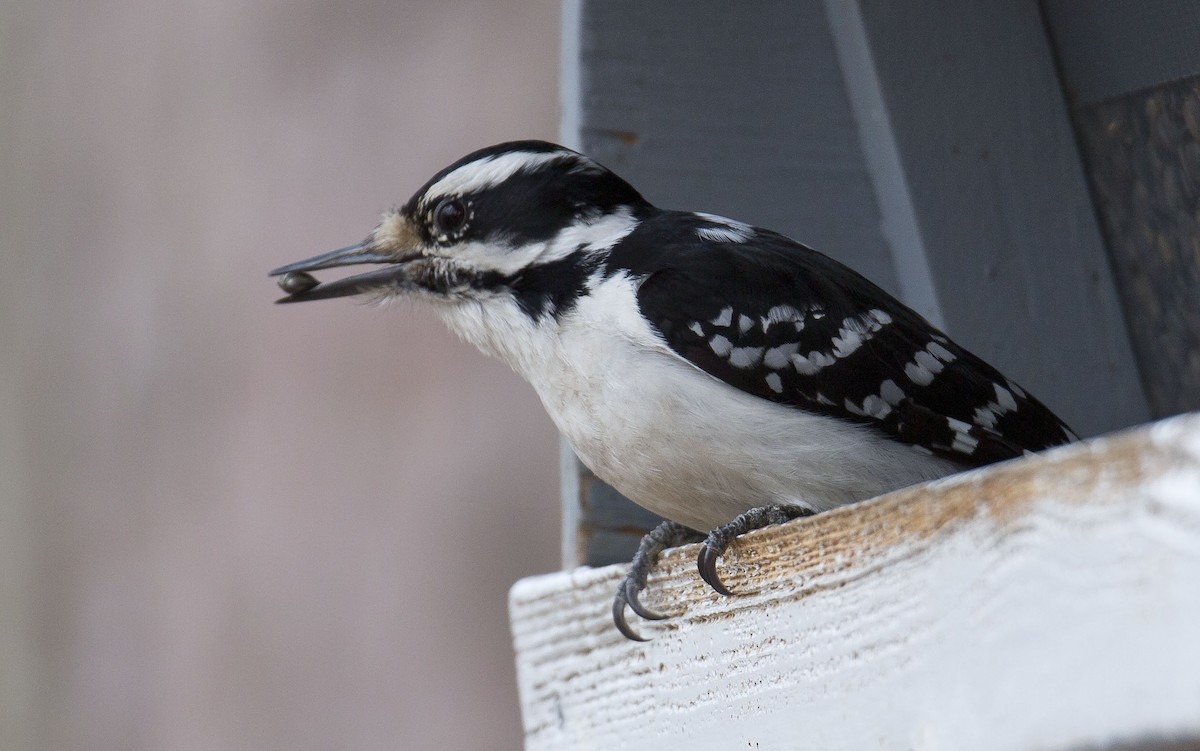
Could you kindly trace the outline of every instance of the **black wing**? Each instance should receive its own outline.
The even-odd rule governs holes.
[[[645,223],[615,251],[613,261],[643,279],[637,295],[641,311],[675,352],[711,375],[746,392],[783,404],[875,426],[897,439],[974,467],[1071,441],[1075,436],[1052,412],[988,364],[961,347],[874,284],[836,261],[775,233],[697,215],[667,212]]]

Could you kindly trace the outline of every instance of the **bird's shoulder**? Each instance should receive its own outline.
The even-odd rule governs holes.
[[[873,426],[894,438],[970,465],[981,465],[1069,441],[1074,436],[1052,412],[1001,373],[959,345],[885,291],[845,265],[780,234],[709,214],[663,212],[648,218],[612,248],[607,271],[621,271],[637,282],[637,302],[642,316],[676,354],[707,373],[739,389],[774,402]]]

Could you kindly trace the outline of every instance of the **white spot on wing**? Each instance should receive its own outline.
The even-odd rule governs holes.
[[[948,363],[955,359],[955,355],[939,343],[935,342],[931,342],[926,348],[932,355],[943,362]]]
[[[856,351],[864,343],[864,332],[853,327],[847,326],[839,331],[840,335],[833,338],[833,355],[838,358],[844,358]]]
[[[723,327],[727,327],[731,325],[733,312],[733,308],[728,306],[720,312],[716,318],[712,319],[711,323],[716,326]]]
[[[699,322],[692,322],[688,327],[689,331],[690,330],[698,336],[702,337],[706,334],[704,333],[703,328]]]
[[[874,395],[870,395],[863,401],[863,409],[868,415],[878,419],[884,419],[891,411],[891,407],[878,396]]]
[[[761,319],[761,324],[764,334],[773,323],[794,322],[797,333],[804,329],[804,316],[799,310],[792,306],[788,305],[776,305],[767,312],[766,316]]]
[[[916,362],[906,364],[905,369],[905,373],[911,382],[917,385],[926,386],[933,382],[934,374]]]
[[[857,405],[848,398],[844,400],[844,408],[851,413],[856,415],[878,419],[885,419],[892,411],[891,407],[882,400],[879,396],[873,395],[869,395],[864,400],[861,406]]]
[[[971,427],[971,425],[955,418],[947,417],[946,419],[949,426],[953,431],[965,433],[969,431]]]
[[[774,393],[782,393],[783,389],[781,379],[777,373],[769,373],[765,379],[768,386]]]
[[[753,319],[745,315],[739,315],[739,331],[744,334],[752,328],[754,323]]]
[[[966,454],[973,453],[978,444],[978,439],[969,435],[956,433],[951,448],[956,451]]]
[[[996,397],[995,401],[991,402],[984,406],[976,409],[974,413],[974,419],[976,423],[988,428],[995,428],[997,419],[1001,415],[1017,410],[1017,405],[1011,392],[999,384],[993,384]]]
[[[729,360],[731,365],[738,368],[749,368],[755,366],[759,361],[763,354],[763,347],[735,347],[730,351]]]
[[[912,362],[904,367],[904,373],[912,383],[922,386],[927,386],[934,382],[934,375],[924,368],[915,362]]]
[[[831,364],[835,362],[835,358],[820,352],[813,352],[806,356],[798,354],[792,356],[791,361],[798,373],[802,375],[812,375]]]
[[[947,424],[954,433],[951,449],[965,454],[969,454],[973,452],[978,444],[978,439],[968,434],[971,427],[969,424],[954,418],[947,418]]]
[[[906,397],[905,393],[892,379],[887,379],[881,384],[880,395],[884,401],[890,405],[895,406]]]
[[[1002,414],[1006,412],[1017,411],[1017,405],[1013,397],[1012,393],[999,384],[994,384],[994,389],[997,396],[996,404]]]
[[[732,349],[732,344],[729,339],[721,335],[714,335],[709,341],[710,348],[720,357],[727,357]]]
[[[944,368],[944,364],[924,349],[916,353],[914,360],[919,366],[928,371],[935,376],[939,374]]]
[[[973,419],[975,423],[984,427],[991,429],[995,428],[997,414],[987,407],[981,407],[974,410]]]
[[[845,358],[852,354],[868,341],[884,326],[892,320],[883,310],[871,310],[862,314],[844,319],[838,333],[832,340],[832,350],[828,353],[814,351],[805,356],[799,355],[792,358],[797,370],[803,374],[811,374],[831,363],[836,359]],[[813,317],[818,318],[817,311],[813,310]]]
[[[781,369],[789,364],[791,356],[795,354],[799,348],[799,343],[789,343],[766,349],[763,360],[763,364],[772,369]]]

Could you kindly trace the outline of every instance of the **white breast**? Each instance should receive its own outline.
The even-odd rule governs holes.
[[[492,305],[444,316],[450,326],[488,352],[506,360],[534,386],[550,416],[583,462],[610,485],[649,510],[698,530],[707,531],[756,506],[787,503],[823,510],[956,471],[957,465],[888,439],[870,428],[780,405],[750,395],[709,376],[672,352],[637,312],[634,283],[619,275],[602,282],[556,325],[536,328],[513,304],[511,312]]]

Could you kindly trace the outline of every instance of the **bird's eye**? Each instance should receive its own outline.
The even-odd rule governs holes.
[[[467,210],[462,200],[457,198],[448,198],[441,201],[435,209],[433,215],[435,227],[438,232],[445,235],[451,235],[460,231],[465,225],[467,218]]]

